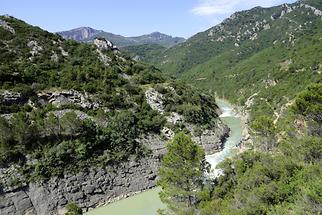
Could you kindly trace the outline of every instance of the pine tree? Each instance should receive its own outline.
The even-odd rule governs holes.
[[[205,153],[203,149],[195,143],[193,142],[191,138],[182,132],[176,134],[172,141],[167,144],[167,154],[163,157],[163,161],[159,171],[159,176],[158,185],[162,187],[160,194],[161,201],[168,205],[168,210],[159,211],[160,214],[195,214],[196,205],[198,202],[198,197],[202,192],[205,179],[205,175],[209,170],[209,165],[205,160]]]

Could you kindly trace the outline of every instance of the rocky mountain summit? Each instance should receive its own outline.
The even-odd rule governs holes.
[[[59,32],[59,34],[63,37],[67,39],[72,39],[78,41],[83,41],[90,40],[90,39],[95,37],[96,34],[103,32],[89,27],[78,27],[80,28],[71,29],[73,30]]]
[[[219,118],[220,111],[212,96],[202,93],[190,86],[163,77],[160,71],[152,66],[135,61],[121,52],[111,41],[99,37],[89,44],[64,39],[59,35],[50,33],[9,16],[0,16],[0,178],[0,214],[62,214],[67,203],[75,202],[86,211],[101,204],[145,190],[155,186],[156,172],[165,151],[165,144],[177,131],[184,131],[189,134],[210,153],[220,150],[229,131]]]

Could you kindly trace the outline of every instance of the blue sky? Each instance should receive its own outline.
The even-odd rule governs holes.
[[[260,6],[267,7],[284,3],[292,3],[296,0],[179,0],[104,0],[91,0],[87,1],[65,0],[0,0],[0,14],[7,14],[12,15],[29,23],[40,27],[52,32],[67,30],[82,26],[88,26],[93,28],[127,36],[133,36],[145,34],[158,31],[175,36],[189,37],[198,32],[203,31],[217,24],[229,16],[234,12],[251,8],[255,6]]]

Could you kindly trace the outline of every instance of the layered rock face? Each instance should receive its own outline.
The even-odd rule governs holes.
[[[31,183],[27,186],[2,191],[0,198],[0,214],[41,214],[45,215],[52,214],[63,214],[65,205],[69,202],[74,202],[86,210],[96,207],[99,205],[113,201],[119,198],[124,198],[137,192],[151,188],[155,186],[155,181],[159,160],[156,156],[142,159],[138,162],[134,161],[123,163],[114,167],[98,168],[92,169],[88,172],[80,172],[75,175],[67,174],[60,178],[55,177],[44,183]]]

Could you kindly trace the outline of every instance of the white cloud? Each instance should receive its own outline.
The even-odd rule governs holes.
[[[190,10],[191,13],[198,16],[218,16],[230,14],[236,11],[245,10],[245,9],[249,9],[256,6],[268,7],[279,4],[284,1],[282,0],[199,0],[199,2],[195,7]]]

